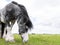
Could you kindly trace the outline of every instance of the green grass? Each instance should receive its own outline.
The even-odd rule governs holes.
[[[26,45],[60,45],[60,35],[54,34],[56,35],[49,35],[45,34],[47,35],[43,34],[45,35],[41,34],[38,34],[34,35],[29,35],[29,39],[28,43],[23,44]],[[18,35],[14,35],[15,39],[15,42],[6,42],[4,39],[0,39],[0,45],[22,45],[22,40],[20,36]]]

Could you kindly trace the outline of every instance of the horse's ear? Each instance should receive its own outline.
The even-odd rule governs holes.
[[[12,3],[17,5],[17,2],[13,1],[12,2]]]

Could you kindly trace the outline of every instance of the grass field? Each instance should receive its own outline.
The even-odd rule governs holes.
[[[25,45],[60,45],[60,35],[55,34],[57,35],[47,35],[43,34],[45,35],[41,34],[40,35],[38,34],[34,35],[29,35],[29,39],[30,38],[28,43],[24,44]],[[22,45],[22,40],[19,35],[14,35],[15,39],[15,42],[5,42],[5,40],[4,39],[0,39],[0,45]]]

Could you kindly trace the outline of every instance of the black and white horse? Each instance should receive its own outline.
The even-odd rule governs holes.
[[[11,35],[11,30],[16,20],[17,20],[17,22],[19,29],[19,33],[21,36],[23,40],[23,42],[27,42],[28,40],[28,33],[27,33],[29,28],[30,30],[33,26],[32,27],[32,23],[28,15],[25,7],[24,6],[17,3],[13,1],[12,2],[8,4],[2,9],[1,8],[0,15],[0,22],[3,22],[0,24],[4,25],[2,27],[2,37],[5,38],[6,41],[14,41],[14,38],[12,34]],[[4,34],[3,35],[3,33],[4,33]]]

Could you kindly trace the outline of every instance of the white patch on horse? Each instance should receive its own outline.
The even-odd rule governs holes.
[[[12,42],[10,41],[14,42],[14,38],[11,32],[11,27],[8,27],[7,25],[7,34],[5,38],[6,41],[9,41]]]
[[[23,42],[27,42],[28,40],[28,33],[27,32],[22,34],[21,35],[23,39]]]
[[[1,22],[5,23],[5,19],[6,9],[4,8],[0,10],[0,15],[1,13],[0,17],[1,15]]]
[[[1,15],[1,20],[4,24],[5,20],[4,22],[4,17],[5,16]]]

